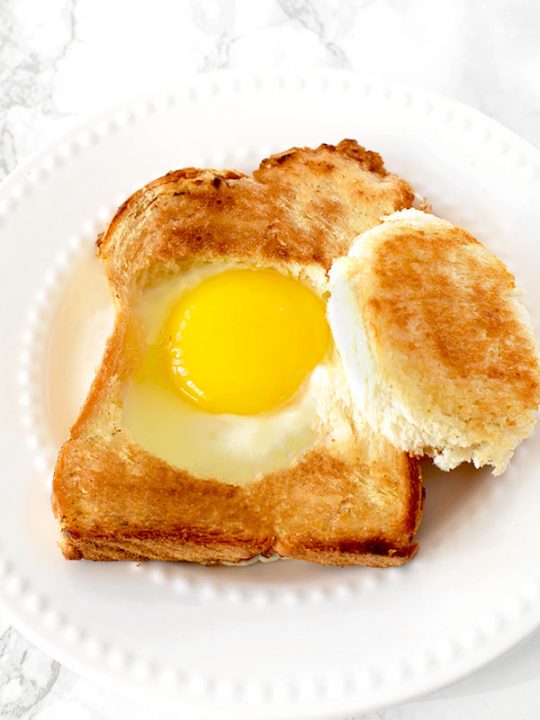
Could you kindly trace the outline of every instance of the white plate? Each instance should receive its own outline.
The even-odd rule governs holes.
[[[0,192],[3,280],[0,287],[3,346],[1,355],[0,454],[2,460],[0,526],[0,609],[32,641],[76,671],[132,692],[152,694],[204,718],[305,718],[338,717],[402,700],[452,681],[499,655],[540,624],[539,432],[520,447],[508,471],[500,478],[465,470],[443,475],[428,471],[426,511],[420,533],[421,553],[408,567],[384,570],[323,568],[293,561],[238,568],[206,568],[186,565],[65,562],[56,547],[56,529],[49,506],[50,467],[85,392],[111,321],[106,287],[92,252],[93,239],[118,204],[139,186],[171,169],[189,165],[252,169],[262,157],[295,144],[310,145],[352,137],[383,154],[388,167],[410,180],[432,203],[435,212],[467,227],[515,271],[536,325],[540,319],[540,206],[540,153],[507,130],[463,105],[412,90],[381,85],[348,74],[335,73],[267,78],[225,73],[203,76],[177,92],[134,103],[101,117],[30,161],[5,181]]]

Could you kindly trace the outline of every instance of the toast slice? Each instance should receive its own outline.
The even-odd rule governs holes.
[[[135,442],[123,420],[125,389],[136,368],[145,344],[134,309],[147,291],[176,276],[188,264],[231,260],[325,278],[334,259],[347,251],[355,235],[378,224],[381,216],[411,205],[414,197],[408,184],[386,171],[380,158],[347,139],[336,146],[292,150],[264,161],[253,179],[239,172],[184,169],[155,180],[130,197],[119,209],[103,236],[98,239],[98,253],[112,290],[117,312],[114,329],[87,399],[59,455],[53,482],[53,507],[60,526],[60,546],[66,558],[101,560],[184,560],[208,564],[242,562],[259,555],[278,555],[326,564],[387,566],[403,564],[417,552],[414,537],[422,513],[423,493],[418,461],[396,449],[355,415],[344,388],[340,402],[331,405],[315,441],[286,466],[241,485],[210,477],[201,477],[166,462]]]
[[[504,471],[517,445],[531,433],[540,399],[540,368],[532,327],[516,292],[514,278],[501,261],[462,229],[432,215],[411,209],[388,216],[382,224],[357,238],[347,257],[337,260],[331,271],[330,318],[355,401],[374,431],[383,433],[395,446],[419,456],[430,455],[438,467],[448,471],[463,462],[471,462],[477,467],[491,465],[496,475]]]

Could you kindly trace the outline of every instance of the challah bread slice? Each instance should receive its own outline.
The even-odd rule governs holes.
[[[504,471],[517,445],[531,433],[540,399],[540,369],[532,328],[525,309],[518,300],[513,277],[504,264],[465,231],[430,214],[410,209],[388,216],[381,225],[357,237],[347,256],[336,261],[331,271],[331,296],[328,308],[334,336],[343,360],[355,402],[374,431],[382,433],[397,447],[418,456],[429,455],[440,469],[449,470],[466,461],[478,467],[491,464],[495,475]]]
[[[110,283],[117,310],[115,327],[88,397],[60,453],[54,475],[53,506],[60,525],[62,551],[67,558],[102,560],[131,559],[183,560],[204,563],[238,563],[257,556],[276,554],[325,564],[386,566],[403,564],[416,553],[415,533],[421,517],[423,495],[419,465],[354,416],[345,386],[339,403],[330,401],[314,442],[285,466],[240,485],[214,477],[199,476],[157,457],[135,441],[124,421],[124,401],[127,386],[144,353],[146,339],[135,311],[143,295],[182,273],[186,266],[227,261],[287,272],[295,276],[318,276],[327,289],[326,271],[336,257],[345,252],[356,234],[378,223],[380,216],[411,204],[414,196],[408,184],[385,171],[382,161],[350,140],[338,145],[294,151],[294,168],[269,158],[263,175],[256,180],[238,172],[189,169],[173,172],[145,186],[122,205],[98,243],[98,254]],[[334,222],[328,224],[323,208],[331,195],[334,211]],[[306,212],[306,198],[311,194],[312,212]],[[301,198],[283,188],[293,184]]]

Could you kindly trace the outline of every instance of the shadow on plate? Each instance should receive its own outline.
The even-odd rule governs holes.
[[[431,461],[425,460],[422,465],[426,494],[423,519],[417,536],[422,548],[420,552],[425,552],[430,547],[438,544],[465,521],[469,524],[475,513],[485,508],[499,479],[492,476],[489,469],[476,470],[472,465],[465,464],[450,472],[444,472],[435,467]]]

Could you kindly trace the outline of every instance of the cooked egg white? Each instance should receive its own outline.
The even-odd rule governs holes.
[[[338,357],[325,317],[326,280],[321,270],[308,273],[300,268],[254,269],[244,264],[222,262],[194,265],[168,281],[146,290],[136,310],[146,341],[146,355],[140,369],[128,383],[124,403],[124,423],[134,440],[149,452],[194,475],[239,485],[286,467],[315,444],[324,427],[331,425],[333,434],[351,433],[351,427],[335,409],[349,402]]]

